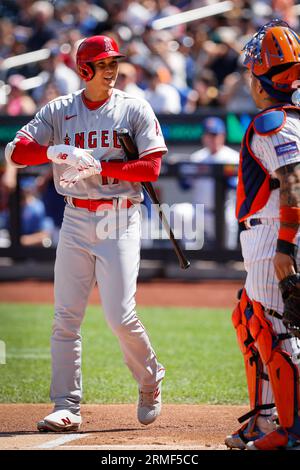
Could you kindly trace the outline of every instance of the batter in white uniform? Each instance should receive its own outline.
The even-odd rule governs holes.
[[[300,260],[296,250],[300,246],[298,217],[300,202],[297,183],[300,175],[300,121],[299,92],[295,90],[294,82],[299,75],[300,61],[300,39],[286,23],[275,20],[262,27],[245,48],[245,64],[251,71],[251,93],[257,107],[263,110],[251,121],[244,138],[240,155],[239,174],[237,193],[237,217],[244,226],[241,235],[242,252],[247,273],[246,283],[232,317],[240,348],[243,352],[251,412],[239,422],[249,419],[240,429],[227,437],[224,441],[228,447],[252,450],[273,450],[294,446],[300,438],[299,397],[299,364],[300,352],[299,341],[288,333],[282,321],[283,303],[278,283],[288,275],[295,273]]]
[[[75,93],[55,99],[42,108],[32,120],[18,132],[14,141],[7,145],[6,158],[18,167],[52,161],[55,185],[58,192],[66,197],[67,203],[57,251],[55,267],[55,314],[51,344],[52,366],[51,400],[55,403],[54,411],[37,424],[40,431],[63,431],[78,430],[81,424],[80,403],[82,396],[81,371],[81,342],[80,329],[91,290],[97,282],[101,296],[104,314],[110,327],[119,340],[124,359],[139,387],[138,420],[144,424],[152,423],[161,411],[161,382],[165,373],[163,366],[158,362],[146,331],[137,316],[135,308],[135,297],[140,258],[140,219],[139,204],[142,199],[141,181],[155,181],[159,174],[162,155],[167,151],[160,127],[152,109],[146,101],[136,98],[114,88],[118,70],[118,59],[122,56],[115,41],[107,36],[94,36],[83,41],[78,48],[77,57],[78,73],[86,83],[86,88]],[[139,152],[139,159],[134,162],[124,163],[124,154],[115,134],[118,128],[127,128],[134,139]],[[112,219],[120,221],[116,226],[109,223]]]

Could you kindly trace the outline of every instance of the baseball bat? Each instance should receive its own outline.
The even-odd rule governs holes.
[[[159,201],[153,186],[151,182],[142,182],[142,186],[147,192],[152,202],[158,210],[159,217],[168,235],[173,246],[174,250],[176,254],[181,268],[186,269],[190,267],[190,262],[185,256],[179,244],[175,238],[174,234],[170,226],[166,217],[161,208],[160,201]],[[128,131],[125,127],[117,130],[117,136],[120,143],[126,155],[127,161],[137,160],[139,158],[137,149]]]
[[[221,2],[218,2],[190,10],[178,13],[154,20],[151,27],[155,30],[160,30],[168,28],[187,23],[193,21],[202,19],[217,15],[230,11],[234,8],[234,1],[225,1]]]

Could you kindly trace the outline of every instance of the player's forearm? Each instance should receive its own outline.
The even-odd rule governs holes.
[[[134,182],[153,181],[157,180],[160,172],[161,164],[162,152],[158,152],[146,156],[138,160],[129,162],[101,162],[102,169],[101,174],[103,176],[116,178],[122,180]]]
[[[280,168],[275,172],[280,181],[280,227],[278,235],[278,242],[277,251],[292,255],[295,252],[296,238],[300,225],[300,164],[292,164]],[[290,248],[291,252],[289,253],[288,252]]]
[[[40,145],[33,141],[24,137],[17,138],[20,139],[16,142],[15,147],[11,155],[12,162],[18,165],[25,165],[29,166],[42,164],[50,162],[47,156],[47,151],[48,147]]]

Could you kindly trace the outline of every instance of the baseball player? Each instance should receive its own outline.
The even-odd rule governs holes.
[[[77,53],[77,72],[86,84],[85,89],[53,100],[44,106],[27,125],[17,132],[15,139],[6,146],[6,159],[19,167],[52,161],[56,191],[66,197],[66,207],[56,255],[54,292],[55,296],[55,315],[51,343],[52,365],[51,399],[54,403],[54,411],[37,424],[39,431],[77,431],[81,425],[80,404],[82,396],[81,371],[81,343],[80,328],[84,315],[90,291],[97,282],[107,323],[118,338],[124,359],[139,387],[138,420],[145,425],[153,422],[161,412],[161,382],[165,374],[164,368],[158,361],[147,334],[136,313],[135,295],[140,256],[140,216],[139,205],[142,200],[141,181],[155,181],[159,175],[162,155],[167,151],[159,124],[150,105],[142,99],[136,98],[114,88],[118,72],[118,61],[122,56],[115,41],[108,36],[94,36],[84,40],[79,46]],[[118,128],[127,128],[134,139],[139,152],[139,159],[133,162],[124,163],[124,154],[115,133]],[[120,222],[116,227],[109,223],[113,217]],[[103,228],[106,223],[110,228],[109,237]]]
[[[240,423],[249,419],[238,431],[228,436],[225,441],[227,447],[254,450],[272,450],[294,446],[300,437],[299,398],[299,377],[300,349],[298,340],[287,332],[282,320],[284,306],[278,283],[289,274],[296,274],[298,259],[296,253],[299,245],[300,201],[299,186],[300,150],[300,104],[296,81],[300,73],[300,37],[285,23],[276,19],[262,27],[246,45],[244,63],[251,73],[251,94],[258,108],[262,110],[251,122],[246,132],[241,148],[237,194],[237,217],[244,227],[240,237],[247,278],[232,317],[238,340],[244,359],[251,411],[239,419]]]

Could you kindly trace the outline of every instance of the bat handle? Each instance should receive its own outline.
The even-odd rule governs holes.
[[[173,246],[175,252],[179,262],[180,268],[185,270],[189,268],[191,263],[190,262],[185,256],[178,243],[174,236],[173,232],[172,231],[169,226],[170,234],[170,241],[172,242]]]

